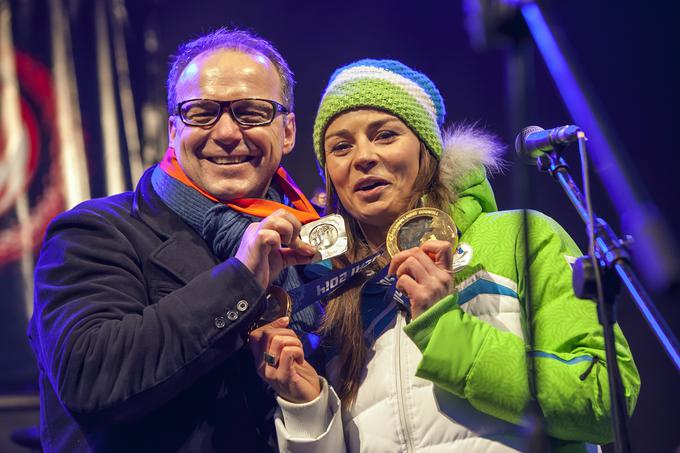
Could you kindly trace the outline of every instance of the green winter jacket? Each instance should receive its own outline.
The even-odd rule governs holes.
[[[456,182],[459,198],[452,207],[452,216],[461,234],[455,274],[456,291],[439,302],[405,327],[405,331],[423,353],[417,375],[458,396],[466,399],[478,410],[515,424],[521,424],[530,399],[527,362],[531,359],[535,367],[537,400],[545,419],[545,427],[553,445],[562,451],[579,451],[583,445],[556,440],[601,443],[612,442],[609,390],[602,329],[598,321],[595,302],[576,298],[572,289],[572,261],[582,254],[571,238],[553,219],[534,211],[529,212],[529,269],[532,285],[532,326],[526,326],[524,260],[521,211],[497,211],[492,191],[482,168],[466,174]],[[634,409],[640,385],[640,379],[627,342],[617,324],[615,328],[617,352],[629,413]],[[527,328],[532,328],[535,347],[530,351],[524,341]]]

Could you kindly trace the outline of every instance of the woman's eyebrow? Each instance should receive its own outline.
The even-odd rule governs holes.
[[[399,125],[403,124],[399,119],[390,117],[388,118],[378,119],[370,122],[367,126],[367,131],[372,134],[373,133],[382,127],[386,125]]]
[[[387,124],[393,123],[397,125],[403,124],[398,118],[383,118],[371,121],[367,124],[366,128],[369,132],[373,132]],[[349,129],[345,128],[333,132],[326,135],[325,141],[331,138],[336,137],[346,138],[351,137],[353,133]]]
[[[351,137],[352,135],[351,131],[348,129],[341,129],[328,134],[327,134],[324,141],[327,141],[328,139],[336,137],[345,138]]]

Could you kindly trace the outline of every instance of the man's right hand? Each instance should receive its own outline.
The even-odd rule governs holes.
[[[235,257],[249,269],[263,288],[267,288],[276,277],[285,267],[302,264],[308,264],[312,262],[317,250],[312,246],[301,241],[299,235],[302,226],[300,221],[293,215],[283,209],[279,209],[261,221],[249,225],[244,234]]]
[[[252,331],[249,335],[249,346],[254,358],[258,373],[277,393],[281,397],[293,403],[303,403],[311,401],[319,396],[321,387],[317,372],[305,359],[301,341],[293,331],[287,328],[289,318],[283,317]],[[265,352],[270,357],[269,362],[265,360]]]

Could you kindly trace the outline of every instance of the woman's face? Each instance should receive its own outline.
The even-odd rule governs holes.
[[[399,215],[405,212],[413,196],[414,184],[419,171],[421,146],[418,138],[399,118],[384,112],[367,109],[345,112],[333,120],[327,128],[324,139],[324,145],[327,173],[345,210],[363,225],[376,228],[387,229]]]

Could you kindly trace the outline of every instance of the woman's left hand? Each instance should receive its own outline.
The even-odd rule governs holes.
[[[408,295],[411,306],[411,316],[413,320],[451,292],[453,280],[452,271],[453,252],[451,242],[437,240],[430,240],[417,247],[400,252],[393,257],[388,272],[397,276],[396,288]]]

